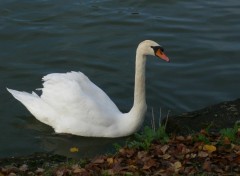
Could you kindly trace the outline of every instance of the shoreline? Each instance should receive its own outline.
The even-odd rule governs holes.
[[[211,126],[211,132],[216,132],[223,128],[229,128],[233,127],[235,122],[240,120],[240,99],[235,99],[237,100],[223,102],[213,105],[207,107],[202,109],[191,112],[184,113],[176,116],[169,117],[167,124],[167,128],[166,130],[168,134],[182,134],[187,135],[202,130],[200,129],[205,129]],[[48,167],[69,163],[68,162],[76,159],[71,159],[64,156],[47,153],[33,153],[35,154],[20,157],[0,158],[0,176],[2,176],[1,173],[5,173],[6,170],[11,170],[13,174],[16,170],[16,173],[20,171],[22,172],[25,170],[24,166],[28,166],[28,170],[34,175],[38,171],[41,176],[44,171],[38,170],[39,168]],[[89,161],[89,159],[82,159],[85,161]],[[99,155],[95,157],[100,157]]]

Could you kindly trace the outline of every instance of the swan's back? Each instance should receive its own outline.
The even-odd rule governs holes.
[[[90,113],[95,110],[104,111],[115,113],[118,113],[119,111],[117,107],[105,93],[97,86],[89,80],[87,76],[80,72],[69,72],[67,73],[55,73],[47,75],[48,76],[43,77],[43,82],[44,80],[41,98],[42,99],[47,102],[52,106],[62,111],[66,110],[73,111],[74,109],[79,112],[79,108],[87,111],[89,107],[94,109],[89,109]]]
[[[44,82],[43,85],[41,99],[46,102],[55,109],[63,116],[70,116],[68,117],[62,117],[62,119],[71,120],[69,119],[79,120],[78,124],[82,122],[106,126],[111,125],[112,122],[120,112],[117,107],[103,91],[89,80],[87,76],[80,72],[70,72],[66,73],[56,73],[50,74],[42,78]]]

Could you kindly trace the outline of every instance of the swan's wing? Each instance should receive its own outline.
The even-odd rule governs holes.
[[[18,91],[10,89],[7,88],[8,91],[19,101],[35,116],[38,120],[48,125],[52,126],[57,122],[55,122],[57,115],[57,114],[48,104],[41,100],[39,96],[34,92],[32,92],[32,94],[26,92]]]
[[[79,72],[70,72],[66,73],[56,73],[50,74],[42,78],[44,82],[43,85],[41,99],[48,103],[55,111],[59,112],[60,120],[64,121],[61,123],[79,123],[93,125],[108,126],[112,124],[116,119],[120,112],[116,106],[104,92],[98,87],[89,80],[83,73]]]

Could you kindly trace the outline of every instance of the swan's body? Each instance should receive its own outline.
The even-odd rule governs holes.
[[[18,100],[40,121],[48,125],[52,126],[57,133],[68,133],[82,136],[103,137],[115,137],[126,136],[131,134],[138,130],[144,120],[144,116],[147,108],[145,100],[145,71],[146,55],[155,55],[169,62],[169,58],[163,53],[163,49],[154,41],[147,40],[140,43],[137,49],[136,56],[135,88],[134,91],[134,103],[132,109],[127,113],[121,113],[117,107],[103,91],[93,83],[82,72],[55,73],[44,76],[43,78],[44,84],[43,82],[42,95],[39,97],[34,91],[32,94],[8,89],[9,92]]]

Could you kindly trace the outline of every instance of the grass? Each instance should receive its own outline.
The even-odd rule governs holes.
[[[240,141],[238,137],[237,139],[237,134],[240,130],[240,124],[237,122],[236,122],[233,128],[227,128],[220,130],[221,138],[224,142],[224,140],[229,140],[230,143],[240,144]]]
[[[141,132],[137,133],[135,133],[133,139],[129,139],[132,141],[127,141],[127,146],[130,148],[135,148],[139,149],[148,150],[153,142],[156,141],[160,141],[160,143],[166,143],[168,142],[170,137],[169,136],[166,132],[166,128],[168,120],[169,114],[169,110],[166,117],[166,119],[165,124],[161,124],[161,117],[162,113],[160,108],[160,115],[158,123],[158,127],[156,129],[155,116],[152,108],[152,119],[151,123],[152,125],[151,127],[147,126]],[[225,144],[227,139],[230,143],[236,144],[240,144],[240,140],[237,134],[239,134],[240,128],[240,123],[236,122],[233,128],[225,128],[221,130],[220,131],[220,139],[219,144]],[[211,143],[211,139],[209,137],[210,129],[214,126],[212,122],[206,128],[202,130],[202,132],[194,134],[194,132],[192,135],[195,143],[196,142],[202,142],[205,144],[209,144]],[[121,148],[121,146],[116,144],[115,143],[115,148],[117,149]]]
[[[161,112],[161,107],[160,110],[160,115],[158,121],[158,126],[156,129],[155,117],[154,112],[152,107],[152,116],[151,127],[148,126],[144,127],[143,131],[139,133],[135,133],[133,139],[131,139],[131,142],[127,142],[127,146],[130,148],[134,148],[148,150],[150,147],[153,141],[159,141],[162,143],[167,143],[169,139],[169,137],[167,133],[166,132],[166,128],[169,115],[169,111],[168,111],[165,124],[161,124],[162,113]]]
[[[127,142],[127,146],[130,148],[135,148],[147,150],[149,149],[152,143],[152,142],[157,140],[161,142],[161,143],[165,143],[168,142],[169,138],[165,130],[165,127],[163,126],[158,127],[160,128],[155,129],[155,130],[147,126],[146,126],[143,131],[134,135],[134,139],[130,142]]]

